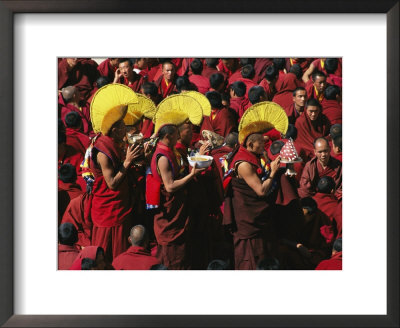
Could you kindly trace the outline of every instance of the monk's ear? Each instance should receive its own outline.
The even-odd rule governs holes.
[[[131,245],[132,241],[131,243],[131,237],[129,235],[128,240]]]

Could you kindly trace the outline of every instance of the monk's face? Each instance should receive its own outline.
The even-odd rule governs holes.
[[[165,80],[170,81],[174,78],[175,72],[175,70],[174,65],[170,64],[171,63],[167,63],[163,65],[163,67],[162,72]]]
[[[307,114],[311,121],[315,121],[318,117],[319,116],[320,110],[317,106],[308,106],[306,110]]]
[[[67,58],[67,63],[71,69],[72,68],[75,67],[77,65],[78,59],[76,58]]]
[[[126,136],[126,127],[123,120],[120,120],[114,124],[111,130],[112,136],[115,140],[120,141],[122,141]]]
[[[265,143],[264,137],[261,135],[259,135],[259,137],[249,145],[250,151],[256,154],[261,155],[264,153]]]
[[[327,84],[326,83],[326,77],[322,76],[317,76],[314,82],[314,85],[316,89],[319,93],[323,92],[325,89]]]
[[[315,155],[321,164],[325,166],[327,165],[330,158],[330,149],[329,145],[326,141],[322,140],[316,142],[314,151]]]
[[[192,125],[188,123],[186,123],[179,129],[180,139],[181,141],[184,145],[189,146],[190,146],[192,139],[193,133],[192,129]]]
[[[173,147],[175,146],[179,138],[179,132],[178,128],[176,128],[173,134],[168,135],[169,143],[170,141],[170,146]]]
[[[295,97],[293,97],[293,102],[295,103],[296,107],[304,108],[306,100],[307,100],[307,94],[305,90],[298,90],[296,93]]]
[[[132,66],[130,65],[129,61],[127,61],[119,63],[119,68],[122,74],[126,79],[130,80],[132,78],[133,74]]]

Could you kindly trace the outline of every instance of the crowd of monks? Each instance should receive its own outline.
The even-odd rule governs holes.
[[[186,269],[199,270],[342,270],[342,58],[109,58],[99,63],[90,58],[59,58],[58,66],[58,269],[63,270],[164,270]],[[152,100],[156,106],[169,96],[193,90],[205,95],[211,106],[211,115],[203,117],[200,126],[175,116],[158,128],[151,119],[142,118],[131,127],[122,120],[127,112],[115,111],[111,125],[103,124],[101,133],[94,132],[90,107],[97,90],[111,84],[122,84]],[[277,103],[286,113],[289,125],[285,134],[272,126],[266,131],[251,130],[247,135],[238,128],[244,113],[255,104]],[[196,152],[214,157],[212,163],[206,170],[190,166],[187,157]],[[302,161],[289,164],[282,162],[281,150],[290,139]],[[142,133],[145,143],[130,146],[127,141],[127,132],[134,134]]]

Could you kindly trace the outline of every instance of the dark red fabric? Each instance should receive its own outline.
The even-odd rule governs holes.
[[[299,154],[299,156],[303,158],[303,161],[307,162],[311,158],[314,156],[314,147],[313,143],[315,139],[320,137],[324,137],[328,135],[330,130],[330,126],[329,122],[327,118],[324,114],[320,113],[318,117],[315,121],[311,121],[306,112],[296,120],[295,126],[297,130],[297,137],[295,141],[295,147]]]
[[[82,132],[86,135],[93,135],[93,130],[91,122],[90,113],[90,108],[85,106],[83,107],[78,108],[71,104],[67,104],[61,108],[61,118],[65,125],[65,117],[68,113],[73,112],[77,112],[81,118],[82,120]]]
[[[58,247],[58,270],[69,270],[72,264],[75,260],[79,254],[81,250],[79,246],[75,245],[71,245],[73,246],[59,244]]]
[[[112,266],[117,270],[148,270],[154,265],[159,264],[159,261],[155,257],[151,256],[150,251],[142,247],[138,246],[130,246],[128,250],[121,254],[116,257],[112,263]]]
[[[233,73],[237,72],[238,68],[239,68],[239,64],[237,59],[235,59],[234,66],[232,70],[228,69],[224,64],[221,58],[220,61],[217,65],[217,69],[221,72],[222,72],[226,73],[228,78],[230,78],[231,77]]]
[[[81,270],[81,263],[84,258],[88,258],[94,260],[96,260],[97,250],[98,250],[98,246],[87,246],[80,252],[72,264],[70,268],[70,270]]]
[[[259,85],[255,82],[253,80],[241,77],[241,78],[238,79],[238,80],[243,82],[246,86],[246,98],[248,98],[248,94],[250,89],[255,86],[257,86]]]
[[[209,79],[201,75],[197,75],[193,74],[189,77],[189,81],[194,84],[197,88],[198,92],[204,94],[209,91],[210,87],[210,84]]]
[[[175,244],[162,245],[158,245],[157,252],[156,256],[159,261],[170,270],[180,270],[191,269],[191,264],[190,266],[191,258],[191,251],[190,247],[188,243],[173,243]]]
[[[152,82],[157,80],[160,76],[162,73],[162,64],[157,64],[159,65],[154,66],[151,68],[149,70],[147,75],[148,81]]]
[[[273,128],[262,135],[265,137],[268,137],[268,141],[267,139],[266,141],[264,137],[265,143],[265,149],[267,152],[269,148],[273,142],[273,141],[281,139],[281,133],[275,129]]]
[[[234,131],[236,127],[236,122],[234,116],[227,108],[223,108],[218,110],[212,110],[210,117],[205,116],[201,128],[201,134],[203,130],[209,130],[215,132],[221,136],[226,137],[229,133]],[[214,112],[216,114],[215,118],[212,117]]]
[[[337,76],[333,74],[329,74],[327,77],[327,83],[332,84],[330,85],[335,85],[341,88],[342,88],[342,77]]]
[[[115,72],[117,68],[111,65],[110,62],[110,58],[107,58],[107,59],[100,63],[98,67],[97,68],[101,76],[103,76],[107,77],[110,83],[114,80],[115,74]]]
[[[278,80],[275,85],[277,92],[274,97],[272,101],[278,104],[284,108],[290,106],[293,102],[293,91],[298,87],[304,87],[304,82],[300,81],[293,73],[289,73],[285,75],[284,80]]]
[[[60,217],[62,217],[63,216],[66,209],[71,200],[81,195],[83,192],[81,188],[78,184],[74,183],[64,183],[63,181],[59,180],[58,181],[58,193],[65,191],[68,195],[68,197],[59,197],[58,200],[58,209]]]
[[[324,99],[321,103],[322,109],[323,114],[327,117],[330,123],[330,125],[337,124],[342,124],[342,106],[335,100],[328,100]]]
[[[86,183],[82,177],[82,170],[80,166],[82,162],[84,159],[84,154],[73,147],[67,144],[65,144],[65,152],[59,156],[62,156],[58,158],[58,170],[63,164],[67,164],[67,163],[71,164],[75,167],[77,175],[77,184],[81,185],[82,190],[86,190]]]
[[[334,214],[334,219],[336,223],[337,230],[337,234],[336,238],[341,238],[342,236],[342,226],[343,228],[342,219],[342,201],[339,201],[338,205]]]
[[[163,98],[165,98],[174,92],[178,92],[177,91],[175,83],[176,75],[175,78],[167,86],[166,82],[162,74],[155,82],[155,83],[158,88],[158,93],[162,95]]]
[[[316,270],[342,270],[342,252],[338,252],[333,255],[332,256],[330,259],[321,261],[315,269]]]
[[[225,80],[227,79],[227,74],[224,72],[219,71],[215,68],[211,68],[207,66],[204,66],[203,70],[201,75],[209,79],[211,75],[218,73],[222,74],[223,75]]]
[[[145,80],[142,75],[138,74],[134,71],[133,72],[133,76],[132,80],[128,81],[125,77],[122,83],[130,87],[133,91],[138,92],[140,92],[141,87]]]
[[[291,124],[295,124],[296,120],[303,114],[303,112],[299,113],[296,109],[295,106],[296,105],[292,102],[290,106],[286,107],[284,107],[284,109],[288,117],[290,125]]]
[[[268,58],[256,58],[254,65],[255,75],[255,81],[258,83],[262,82],[261,81],[265,76],[266,71],[269,66],[273,64],[272,59]]]
[[[150,138],[154,132],[154,124],[151,119],[144,118],[143,120],[141,132],[143,134],[143,138]]]
[[[234,243],[234,248],[235,270],[256,270],[258,261],[259,262],[267,256],[267,249],[266,240],[262,237],[257,237],[246,239],[241,239],[234,235],[233,245]]]
[[[240,69],[237,69],[236,71],[231,74],[228,80],[228,83],[229,85],[241,79],[242,79],[242,77]]]
[[[246,110],[252,105],[248,99],[249,98],[242,96],[244,97],[240,97],[232,98],[230,100],[230,108],[237,114],[238,120],[238,124],[240,120]]]
[[[85,154],[87,148],[89,147],[90,143],[90,139],[87,135],[80,132],[75,129],[69,128],[67,126],[66,131],[66,144],[76,149],[82,153]]]
[[[211,150],[210,155],[211,156],[213,157],[215,162],[217,165],[218,166],[221,177],[222,178],[223,176],[221,163],[220,158],[230,153],[233,149],[227,146],[222,146],[222,147],[214,149]]]
[[[275,85],[271,85],[266,79],[262,79],[259,84],[262,88],[263,87],[267,95],[268,100],[271,102],[276,93],[276,90]]]
[[[329,75],[328,74],[325,69],[326,68],[322,68],[322,64],[321,63],[322,59],[317,59],[312,62],[312,63],[316,70],[322,71],[325,75]],[[343,76],[342,75],[342,59],[340,58],[338,58],[338,66],[334,74],[335,75],[339,77]]]
[[[313,197],[314,199],[317,203],[319,210],[325,214],[329,218],[331,222],[334,220],[334,216],[339,203],[335,196],[331,194],[325,194],[317,192]]]
[[[86,247],[91,245],[92,231],[93,224],[90,215],[92,196],[86,193],[84,193],[71,200],[62,218],[61,224],[64,223],[70,223],[74,225],[78,232],[78,240],[76,244],[80,246]]]
[[[303,75],[309,67],[312,61],[312,59],[310,58],[298,58],[298,60],[294,60],[290,58],[286,58],[286,68],[287,72],[289,72],[291,67],[296,64],[300,65]]]
[[[129,179],[125,176],[116,190],[112,190],[108,187],[103,175],[101,168],[97,163],[97,156],[98,152],[101,152],[107,156],[111,162],[115,171],[118,170],[123,160],[124,155],[122,150],[118,149],[113,140],[113,139],[107,136],[101,136],[95,141],[90,160],[90,167],[95,177],[93,188],[93,197],[91,215],[94,226],[101,227],[111,227],[119,225],[129,216],[132,210],[133,201],[130,196]]]

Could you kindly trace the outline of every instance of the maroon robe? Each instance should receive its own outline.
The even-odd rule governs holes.
[[[342,237],[342,226],[343,228],[342,219],[342,201],[340,200],[333,217],[336,223],[337,231],[337,235],[336,237],[337,239]]]
[[[311,121],[306,112],[296,120],[295,126],[297,130],[297,137],[295,141],[295,147],[298,152],[300,157],[302,157],[304,162],[306,162],[314,156],[314,147],[313,143],[316,138],[328,136],[330,129],[330,125],[328,120],[324,114],[320,113],[315,121]]]
[[[84,258],[88,258],[94,260],[95,262],[97,255],[98,246],[88,246],[83,249],[80,252],[72,264],[70,268],[70,270],[81,270],[81,265],[82,261]]]
[[[133,91],[134,91],[139,93],[142,85],[145,81],[145,80],[142,75],[138,74],[134,71],[133,72],[133,76],[132,80],[129,81],[128,79],[124,78],[123,77],[122,84],[129,86]]]
[[[148,81],[152,82],[157,81],[160,76],[162,73],[162,64],[158,64],[158,65],[151,67],[148,71],[147,75]]]
[[[273,98],[272,101],[278,104],[284,108],[290,106],[293,102],[293,91],[298,87],[303,87],[304,83],[298,79],[293,73],[289,73],[285,75],[284,80],[278,80],[275,85],[277,92]]]
[[[238,124],[240,120],[244,113],[248,108],[252,106],[252,105],[248,99],[247,97],[243,96],[243,97],[230,98],[230,108],[237,114],[238,122]]]
[[[154,124],[151,119],[144,118],[142,124],[141,133],[143,134],[143,138],[150,138],[152,135],[154,131]]]
[[[233,149],[227,146],[223,146],[215,149],[212,149],[210,153],[210,156],[212,156],[219,169],[219,172],[222,180],[223,177],[223,175],[221,159],[222,158],[233,151]]]
[[[321,103],[322,109],[323,114],[327,117],[330,123],[330,125],[338,124],[342,124],[342,106],[335,100],[328,100],[324,99]]]
[[[316,270],[342,270],[342,252],[338,252],[333,255],[332,256],[330,259],[321,261],[315,269]]]
[[[322,64],[322,59],[317,59],[312,62],[312,63],[316,71],[317,70],[318,70],[322,72],[326,75],[328,76],[328,74],[324,67],[323,69]],[[343,76],[342,75],[342,59],[340,58],[338,58],[338,66],[334,74],[335,75],[339,77]]]
[[[269,66],[273,64],[272,60],[269,58],[256,58],[254,65],[255,75],[255,81],[258,83],[260,83],[262,79],[264,79],[266,71]]]
[[[319,209],[329,218],[331,222],[333,222],[335,213],[339,203],[337,199],[334,195],[330,194],[325,194],[318,192],[314,194],[313,198],[317,203]]]
[[[176,78],[178,76],[175,75],[174,79],[167,85],[163,75],[161,75],[155,82],[155,83],[158,88],[158,93],[164,98],[165,98],[174,92],[177,92],[177,89],[175,84]]]
[[[117,68],[111,65],[110,62],[110,58],[107,58],[107,59],[100,63],[98,67],[97,68],[101,76],[107,77],[110,83],[114,80],[115,76],[115,72],[117,69]]]
[[[231,112],[225,108],[220,109],[212,109],[212,113],[209,117],[205,116],[202,123],[201,130],[201,134],[203,130],[209,130],[215,132],[221,136],[226,137],[229,133],[234,131],[236,128],[236,124],[235,119]]]
[[[235,82],[236,81],[241,80],[243,78],[241,74],[241,70],[239,69],[236,70],[236,71],[231,74],[228,80],[228,85],[229,85]]]
[[[210,84],[209,79],[201,75],[192,74],[189,78],[189,81],[194,84],[197,88],[198,92],[204,94],[209,91],[210,87]]]
[[[85,106],[86,107],[82,107],[78,108],[75,106],[71,104],[67,104],[61,108],[61,118],[65,125],[65,117],[68,113],[73,112],[77,112],[81,118],[82,120],[82,132],[86,135],[93,135],[93,130],[91,122],[90,113],[90,108]]]
[[[258,84],[253,81],[253,80],[245,78],[241,77],[243,78],[239,78],[238,80],[243,82],[246,86],[246,93],[245,97],[249,98],[248,97],[248,94],[250,89],[255,86],[258,86]]]
[[[224,76],[224,80],[228,79],[227,78],[227,74],[224,72],[219,71],[215,68],[210,67],[206,66],[205,65],[201,74],[203,76],[209,79],[211,75],[218,73],[222,74]]]
[[[59,244],[58,247],[58,270],[69,270],[72,264],[80,253],[81,249],[78,245],[71,245],[73,246]]]
[[[90,143],[90,138],[86,135],[82,133],[77,129],[67,127],[66,130],[66,144],[71,146],[73,147],[82,153],[85,154],[87,148],[89,147]]]
[[[60,154],[61,158],[58,158],[58,170],[63,164],[67,164],[67,163],[71,164],[75,167],[77,175],[77,184],[81,185],[82,190],[86,190],[86,183],[82,177],[82,173],[81,164],[83,162],[84,158],[84,153],[67,144],[65,144],[65,152],[62,154]]]
[[[60,217],[62,217],[63,216],[66,209],[71,200],[79,196],[83,193],[81,186],[75,183],[64,183],[63,181],[59,180],[58,181],[58,193],[66,191],[68,195],[67,197],[63,196],[58,198],[58,209]]]
[[[303,112],[299,113],[296,109],[295,106],[296,105],[292,102],[290,106],[284,108],[285,111],[287,115],[289,120],[289,124],[295,124],[296,120],[302,115],[303,115]]]
[[[271,85],[266,79],[262,79],[259,84],[260,86],[264,88],[265,92],[266,92],[268,101],[272,101],[273,97],[274,97],[277,91],[276,90],[275,85]]]
[[[123,253],[119,255],[113,260],[112,265],[115,270],[148,270],[154,265],[159,264],[159,260],[151,255],[150,251],[143,248],[139,246],[130,246],[128,250]]]
[[[310,58],[299,58],[297,61],[290,58],[286,58],[286,68],[287,72],[289,72],[291,67],[296,64],[300,65],[303,74],[306,72],[310,65],[312,61],[312,59]]]

